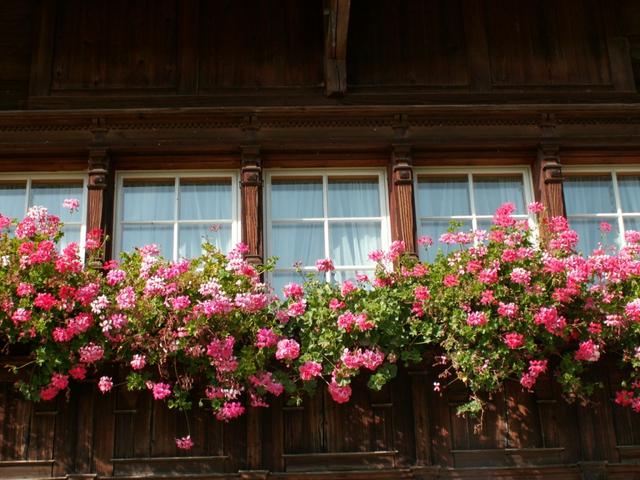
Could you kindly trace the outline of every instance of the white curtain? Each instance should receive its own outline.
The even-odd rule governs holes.
[[[616,218],[574,218],[570,220],[570,227],[578,233],[579,237],[578,250],[585,255],[589,254],[598,247],[601,242],[605,247],[618,246],[620,241],[617,220]],[[610,233],[604,234],[600,231],[600,225],[603,221],[610,224],[612,228]]]
[[[631,213],[636,212],[640,213],[640,176],[624,176],[618,175],[618,187],[620,195],[621,206],[624,213]]]
[[[567,215],[578,214],[586,214],[611,213],[615,212],[615,200],[612,181],[610,175],[603,175],[601,176],[567,177],[563,184],[563,189],[565,200]]]
[[[179,200],[180,204],[179,215],[179,220],[230,220],[232,216],[231,209],[231,182],[224,183],[207,181],[205,182],[197,180],[181,180],[179,194]]]
[[[331,257],[336,265],[369,265],[373,263],[368,259],[368,254],[373,251],[381,248],[381,228],[379,220],[374,222],[350,222],[330,223],[329,230],[331,253]]]
[[[175,186],[173,180],[158,182],[125,182],[123,189],[123,200],[122,221],[137,221],[173,220],[175,215],[174,210],[174,204]]]
[[[11,218],[22,218],[26,212],[25,211],[25,207],[26,185],[8,184],[0,184],[0,213]]]
[[[279,180],[273,180],[271,187],[271,215],[273,219],[288,219],[323,218],[323,190],[321,178],[316,180],[293,180],[289,181]]]
[[[83,218],[84,205],[82,201],[83,197],[83,189],[81,183],[75,184],[44,184],[32,183],[30,205],[38,205],[45,206],[51,214],[58,216],[64,222],[82,222]],[[71,213],[68,209],[63,208],[62,204],[65,199],[72,199],[74,198],[80,200],[80,207],[79,211]]]
[[[272,227],[272,255],[279,257],[278,266],[286,268],[291,267],[295,262],[300,262],[304,265],[314,265],[316,260],[325,257],[324,242],[324,229],[322,223],[306,223],[304,224],[274,224]]]
[[[498,207],[507,202],[513,203],[516,207],[516,213],[522,214],[525,213],[524,190],[522,176],[516,176],[512,177],[506,176],[499,176],[491,177],[474,175],[473,181],[474,191],[475,209],[477,215],[493,215]]]
[[[418,184],[418,202],[417,209],[420,217],[437,216],[471,215],[468,182],[467,177],[453,177],[451,178],[420,178]]]
[[[347,181],[330,179],[328,185],[328,217],[333,218],[356,217],[376,217],[380,216],[380,203],[379,186],[377,180],[351,180]]]
[[[202,253],[202,244],[205,240],[215,246],[223,252],[227,252],[231,250],[231,228],[230,224],[217,224],[212,228],[210,224],[184,224],[179,226],[179,236],[178,255],[182,258],[194,258]]]

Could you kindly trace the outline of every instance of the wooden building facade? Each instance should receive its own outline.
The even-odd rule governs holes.
[[[434,178],[467,178],[470,188],[485,178],[514,177],[523,200],[540,200],[554,216],[576,211],[563,190],[588,175],[618,191],[627,179],[631,198],[640,172],[640,3],[631,0],[112,0],[6,0],[0,8],[0,184],[35,192],[38,186],[77,185],[86,202],[78,233],[100,226],[112,237],[112,255],[127,241],[119,204],[128,179],[170,179],[212,177],[228,179],[235,207],[229,215],[229,240],[244,240],[256,262],[278,251],[272,236],[271,186],[291,174],[324,182],[365,176],[381,192],[377,243],[400,239],[415,252],[417,235],[431,231],[420,190]],[[178,416],[144,395],[123,392],[102,396],[91,382],[74,386],[74,396],[51,403],[31,404],[22,400],[5,374],[0,385],[0,478],[336,478],[491,478],[640,479],[640,416],[612,402],[615,371],[600,372],[603,388],[590,406],[565,403],[552,379],[539,383],[535,394],[524,393],[517,383],[505,385],[504,393],[494,398],[480,431],[474,431],[475,420],[454,415],[467,393],[454,385],[442,392],[433,391],[438,371],[427,361],[424,368],[408,368],[381,392],[372,393],[361,384],[349,405],[336,405],[322,392],[299,408],[277,404],[268,410],[251,409],[242,419],[228,424],[216,422],[207,411],[193,411],[191,425],[196,447],[186,454],[176,449],[173,438],[180,433]],[[618,196],[611,217],[624,230],[640,211],[626,209]],[[475,210],[466,217],[475,227],[484,220]],[[171,252],[178,256],[181,248],[174,242]],[[588,219],[599,211],[579,212]],[[345,272],[359,262],[345,262]]]

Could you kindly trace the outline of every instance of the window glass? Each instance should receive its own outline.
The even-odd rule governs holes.
[[[445,255],[460,247],[456,245],[452,246],[439,242],[439,237],[449,229],[452,221],[462,225],[459,230],[466,231],[473,229],[488,230],[492,224],[492,219],[496,209],[504,203],[511,202],[516,206],[515,217],[523,219],[527,219],[526,205],[530,200],[525,186],[523,174],[492,174],[468,172],[464,174],[419,174],[417,180],[416,199],[418,218],[418,235],[432,237],[433,245],[426,250],[422,246],[419,253],[422,260],[433,261],[440,249]]]
[[[380,196],[377,178],[373,179],[351,179],[329,178],[328,187],[328,204],[330,217],[376,217],[380,216]]]
[[[563,186],[567,215],[580,214],[609,213],[615,212],[615,199],[612,180],[610,175],[574,177],[567,176],[564,181]]]
[[[26,212],[26,182],[21,183],[6,183],[0,184],[0,213],[11,218],[21,218]]]
[[[299,178],[297,179],[274,179],[271,185],[272,218],[277,219],[323,218],[323,187],[322,178]]]
[[[565,180],[563,185],[566,211],[570,225],[580,236],[578,249],[585,254],[590,254],[593,250],[602,246],[620,246],[624,244],[624,230],[636,230],[640,225],[640,176],[632,173],[622,172],[613,169],[604,173],[565,174]],[[611,232],[604,234],[600,231],[600,225],[603,221],[611,225]]]
[[[161,178],[124,177],[121,182],[121,195],[119,235],[119,248],[123,251],[131,251],[135,248],[154,243],[158,245],[163,256],[170,259],[192,258],[202,254],[202,244],[207,241],[224,252],[230,251],[233,241],[234,204],[233,183],[232,177],[200,177],[187,175]]]
[[[277,266],[270,279],[276,293],[280,294],[282,286],[291,281],[303,281],[300,273],[296,272],[296,268],[301,268],[306,272],[315,272],[315,263],[317,259],[331,258],[336,268],[336,272],[319,275],[326,280],[340,281],[344,278],[355,278],[356,272],[373,273],[374,265],[368,258],[369,252],[382,248],[385,243],[386,213],[382,196],[382,191],[379,174],[358,176],[327,173],[315,176],[277,175],[268,178],[267,219],[267,256],[278,256]]]
[[[493,215],[497,208],[503,204],[509,202],[513,203],[516,207],[515,213],[520,214],[525,214],[524,188],[522,176],[511,177],[487,176],[474,175],[473,180],[474,196],[476,211],[477,215]]]
[[[462,215],[471,215],[470,207],[469,182],[466,176],[462,177],[447,177],[443,178],[421,177],[418,183],[418,213],[420,217],[433,216],[441,216],[448,217]]]

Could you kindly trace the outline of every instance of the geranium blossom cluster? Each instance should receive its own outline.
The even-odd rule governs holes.
[[[86,259],[80,258],[78,245],[71,243],[60,251],[61,223],[41,207],[34,207],[20,222],[0,216],[0,334],[10,350],[17,342],[29,345],[32,357],[23,366],[30,380],[16,383],[31,400],[51,400],[72,389],[74,381],[95,377],[98,390],[105,395],[117,388],[137,389],[174,408],[189,409],[196,399],[205,399],[217,420],[230,421],[245,413],[247,407],[268,407],[270,398],[280,397],[297,404],[318,384],[339,404],[351,400],[353,379],[365,374],[370,388],[379,389],[395,376],[399,365],[421,361],[434,349],[441,351],[433,365],[444,381],[433,383],[437,392],[456,378],[467,385],[471,396],[463,411],[480,409],[487,394],[500,389],[507,378],[518,378],[523,390],[534,390],[541,377],[552,376],[560,382],[568,398],[583,396],[592,390],[585,374],[597,362],[618,362],[626,378],[614,397],[617,403],[640,412],[640,232],[625,232],[626,245],[615,252],[604,247],[584,257],[575,251],[578,238],[564,217],[540,220],[536,244],[528,221],[513,219],[514,206],[506,203],[497,210],[489,231],[448,231],[439,240],[457,249],[427,265],[405,251],[404,242],[394,242],[387,251],[372,252],[370,258],[377,263],[375,276],[360,275],[341,283],[326,283],[311,275],[274,292],[261,277],[270,266],[256,266],[244,260],[248,249],[240,244],[226,255],[206,244],[201,258],[171,262],[160,257],[157,245],[147,245],[116,260],[101,261],[104,240],[99,232],[91,231],[85,241]],[[104,374],[104,362],[118,362],[127,372],[122,378]],[[330,259],[319,259],[315,268],[328,278],[335,267]],[[190,449],[194,443],[189,435],[176,439],[177,448]],[[533,216],[545,214],[540,203],[529,206]],[[432,239],[420,238],[420,245],[431,249]],[[65,207],[77,211],[77,202],[65,201]]]

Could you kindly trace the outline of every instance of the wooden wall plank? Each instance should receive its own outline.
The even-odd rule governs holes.
[[[35,16],[34,47],[32,54],[31,73],[29,88],[29,95],[34,96],[44,96],[50,93],[52,77],[52,62],[54,51],[54,40],[57,8],[58,6],[57,0],[40,0]]]
[[[177,0],[115,0],[108,2],[86,2],[82,0],[66,0],[58,5],[51,87],[58,92],[71,91],[132,90],[150,91],[154,89],[177,90]]]
[[[352,0],[347,55],[348,83],[354,85],[419,85],[457,87],[468,85],[467,56],[461,0],[435,0],[427,2],[416,0],[408,0],[400,2],[390,2],[383,0]]]
[[[302,2],[294,0],[214,0],[201,3],[201,21],[199,85],[201,91],[214,91],[218,89],[233,88],[320,86],[323,81],[323,45],[322,0],[309,0]]]

